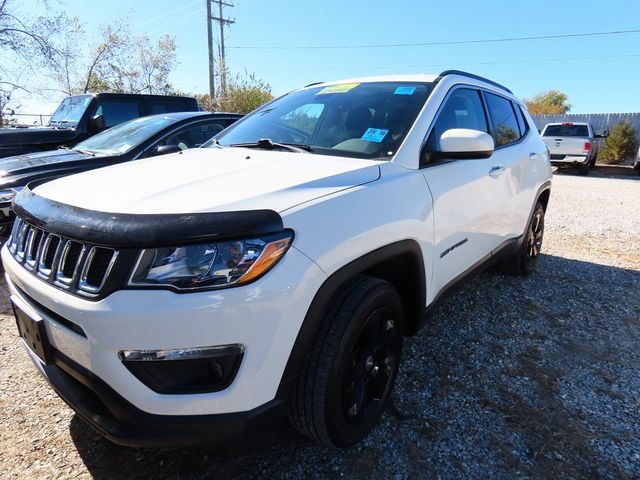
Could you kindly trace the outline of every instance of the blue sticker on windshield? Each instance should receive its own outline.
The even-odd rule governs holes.
[[[417,87],[400,86],[399,88],[398,86],[394,92],[395,95],[411,95],[415,92],[416,88]]]
[[[384,129],[368,128],[361,138],[363,140],[379,143],[382,142],[388,132],[388,129]]]

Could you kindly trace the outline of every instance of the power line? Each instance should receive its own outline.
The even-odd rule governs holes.
[[[146,25],[157,22],[159,20],[171,16],[175,21],[175,14],[181,11],[187,10],[192,8],[199,0],[196,0],[181,6],[177,8],[169,10],[159,15],[143,21],[136,24],[136,29]]]
[[[313,49],[351,49],[374,48],[401,47],[434,46],[472,44],[508,42],[550,39],[571,38],[628,34],[635,33],[640,33],[640,29],[634,29],[630,30],[620,30],[599,32],[577,33],[536,36],[512,37],[484,39],[460,40],[429,42],[407,43],[381,44],[341,45],[309,45],[305,46],[295,45],[274,45],[270,46],[256,45],[244,45],[230,46],[227,48],[240,49],[302,50]]]

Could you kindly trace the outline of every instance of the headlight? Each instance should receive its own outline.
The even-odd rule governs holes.
[[[191,290],[213,288],[220,288],[245,284],[261,276],[274,266],[290,246],[293,238],[292,232],[286,231],[279,234],[260,238],[214,242],[181,246],[146,249],[141,252],[129,282],[130,286],[159,286],[170,287],[181,290]]]
[[[10,188],[8,189],[0,190],[0,202],[10,202],[24,187],[22,186],[20,187]]]

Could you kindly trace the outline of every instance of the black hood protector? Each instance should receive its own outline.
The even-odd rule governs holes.
[[[13,204],[14,212],[28,222],[51,233],[57,234],[63,237],[114,248],[138,248],[168,246],[202,242],[227,238],[254,237],[280,232],[284,229],[281,216],[273,210],[257,210],[222,212],[164,214],[136,214],[104,212],[86,209],[54,201],[38,195],[32,191],[42,182],[32,182],[15,197]]]

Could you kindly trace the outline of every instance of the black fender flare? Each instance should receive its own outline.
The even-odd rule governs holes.
[[[406,285],[408,292],[399,291],[405,307],[405,319],[417,329],[419,323],[424,313],[426,300],[426,283],[424,262],[421,248],[417,241],[407,239],[390,244],[372,251],[352,261],[339,269],[327,278],[316,293],[305,316],[290,354],[278,388],[278,397],[288,395],[289,390],[308,358],[331,301],[337,293],[340,287],[356,275],[369,272],[376,267],[399,258],[412,259],[415,269]],[[407,308],[406,303],[407,298],[411,298],[411,302]]]

